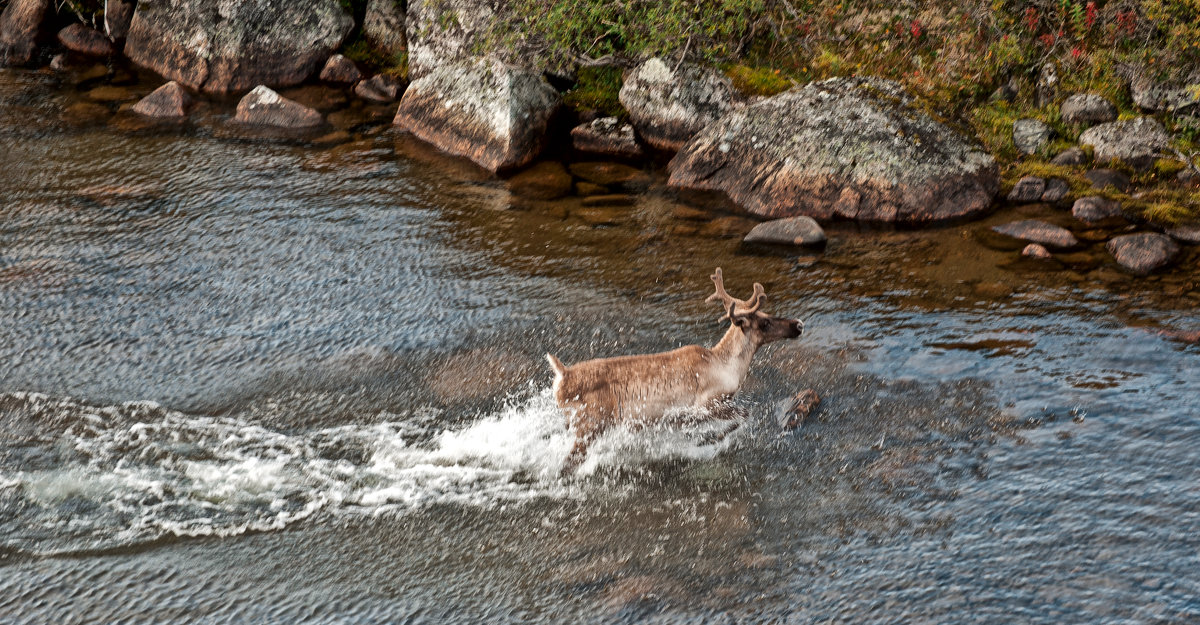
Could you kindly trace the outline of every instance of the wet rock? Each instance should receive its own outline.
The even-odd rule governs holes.
[[[390,103],[396,100],[401,91],[402,85],[398,80],[391,76],[384,74],[377,74],[369,79],[358,82],[354,88],[354,94],[365,100],[378,103]]]
[[[402,7],[402,0],[368,0],[362,24],[362,33],[367,41],[377,49],[393,57],[407,51],[406,26],[405,12]]]
[[[1102,96],[1095,94],[1076,94],[1071,96],[1062,104],[1061,113],[1063,120],[1068,123],[1087,124],[1087,125],[1110,122],[1117,119],[1118,111],[1112,103]]]
[[[1192,331],[1168,330],[1161,330],[1158,334],[1168,340],[1195,345],[1200,343],[1200,330]]]
[[[280,93],[284,98],[294,101],[321,112],[339,110],[348,105],[349,99],[342,89],[320,84],[312,84],[290,89]]]
[[[698,232],[702,236],[713,238],[740,238],[758,224],[746,218],[734,216],[726,216],[714,219],[703,225]]]
[[[779,425],[784,431],[790,431],[801,427],[814,410],[819,406],[821,399],[813,389],[807,389],[798,393],[778,406],[776,418]]]
[[[618,225],[627,218],[628,214],[626,210],[618,207],[610,207],[585,207],[572,211],[571,215],[576,218],[593,227],[612,226]]]
[[[644,155],[641,145],[637,143],[632,125],[620,123],[615,117],[602,117],[575,127],[571,132],[573,146],[576,150],[616,158],[638,158]]]
[[[548,161],[539,163],[519,173],[508,180],[508,187],[513,194],[527,199],[540,200],[551,200],[563,197],[569,194],[572,188],[572,178],[561,163]]]
[[[1112,160],[1118,160],[1138,169],[1146,169],[1159,157],[1161,152],[1170,146],[1170,136],[1158,121],[1150,117],[1140,117],[1133,120],[1111,122],[1098,125],[1083,132],[1079,139],[1080,144],[1093,146],[1095,160],[1099,163],[1106,163]]]
[[[575,176],[598,185],[609,187],[623,187],[629,185],[636,185],[640,181],[644,181],[649,177],[643,171],[634,167],[618,163],[606,162],[579,162],[569,165],[570,172]]]
[[[834,78],[809,84],[730,112],[695,136],[669,164],[670,184],[680,189],[719,192],[750,213],[770,218],[805,215],[820,219],[839,217],[868,221],[919,223],[976,215],[988,210],[999,185],[996,162],[984,149],[927,116],[898,84],[877,78]]]
[[[1036,243],[1031,243],[1022,249],[1021,256],[1039,259],[1050,259],[1054,257],[1044,246]]]
[[[362,74],[355,65],[353,61],[341,54],[335,54],[327,60],[319,76],[321,80],[328,82],[347,84],[355,83],[362,78]]]
[[[1026,203],[1039,201],[1046,189],[1046,183],[1044,179],[1034,176],[1025,176],[1018,181],[1008,195],[1007,199],[1012,202],[1019,202]]]
[[[310,77],[343,41],[353,27],[353,20],[335,0],[242,0],[235,2],[220,0],[156,0],[151,3],[144,2],[134,14],[125,47],[125,54],[134,62],[193,89],[213,93],[235,92],[259,85],[284,87],[300,83]]]
[[[618,207],[628,207],[636,204],[636,197],[626,194],[607,194],[605,195],[594,195],[583,198],[581,204],[586,207],[599,207],[603,206]]]
[[[148,117],[157,118],[178,118],[186,116],[188,108],[192,105],[192,98],[180,84],[174,81],[169,81],[136,103],[131,110],[135,113]]]
[[[10,0],[0,15],[0,65],[26,65],[32,61],[37,48],[36,43],[45,16],[51,4],[50,0]]]
[[[1040,120],[1032,119],[1019,119],[1013,123],[1013,141],[1018,150],[1025,154],[1036,154],[1048,143],[1054,132],[1049,126]]]
[[[1131,187],[1131,181],[1128,175],[1117,170],[1106,168],[1092,169],[1085,173],[1085,177],[1092,183],[1093,188],[1099,189],[1103,189],[1110,186],[1122,192],[1128,192]]]
[[[581,181],[575,184],[575,193],[580,196],[603,195],[611,192],[607,187],[586,181]]]
[[[109,38],[114,41],[120,41],[126,38],[137,4],[136,0],[106,0],[104,4],[104,29]]]
[[[1188,223],[1165,229],[1165,233],[1169,236],[1178,241],[1189,244],[1200,244],[1200,223]]]
[[[1065,150],[1051,159],[1051,164],[1062,165],[1080,165],[1085,164],[1088,160],[1087,153],[1079,147],[1073,147]]]
[[[1043,245],[1054,248],[1069,248],[1078,245],[1078,241],[1072,233],[1064,228],[1059,227],[1040,220],[1024,220],[991,227],[991,231],[1010,237]]]
[[[823,230],[815,220],[806,216],[797,216],[783,219],[774,220],[758,224],[744,237],[743,242],[751,243],[779,244],[805,246],[824,245],[827,239]]]
[[[1064,199],[1070,192],[1070,188],[1066,181],[1058,178],[1052,178],[1046,181],[1045,189],[1040,198],[1042,202],[1051,203],[1056,203]]]
[[[1072,207],[1072,215],[1081,221],[1090,225],[1095,225],[1114,220],[1123,220],[1120,202],[1097,196],[1087,196],[1076,200]]]
[[[648,144],[662,150],[677,151],[696,133],[731,109],[734,93],[730,80],[722,74],[712,69],[686,63],[673,70],[660,58],[650,58],[628,73],[619,93],[620,102],[629,113],[632,124]]]
[[[478,60],[439,67],[411,84],[402,99],[393,123],[401,128],[449,153],[464,156],[492,172],[520,167],[532,161],[545,146],[547,124],[560,105],[558,93],[536,72],[510,66],[491,60]]]
[[[112,114],[111,110],[106,106],[92,102],[76,102],[67,107],[61,115],[61,119],[66,123],[73,126],[84,126],[105,123]]]
[[[115,51],[113,45],[105,35],[94,29],[79,23],[74,23],[58,31],[57,38],[60,44],[70,51],[86,56],[111,56]]]
[[[266,86],[260,85],[251,91],[239,101],[234,120],[239,123],[286,128],[309,128],[321,125],[323,121],[321,114],[314,109],[283,97]]]
[[[100,102],[122,102],[137,99],[137,95],[128,89],[123,87],[108,85],[103,85],[90,90],[85,94],[89,99]]]
[[[1039,107],[1044,107],[1049,105],[1055,101],[1058,95],[1059,79],[1057,69],[1054,64],[1050,62],[1045,62],[1041,68],[1038,75],[1035,87],[1035,104]]]
[[[1168,236],[1157,233],[1138,233],[1118,236],[1109,241],[1106,248],[1120,266],[1136,275],[1145,275],[1169,265],[1180,251],[1180,247]]]
[[[57,71],[64,71],[69,66],[68,55],[64,53],[60,53],[51,58],[49,65],[50,69]]]

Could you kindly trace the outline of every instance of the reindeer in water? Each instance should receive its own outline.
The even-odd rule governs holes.
[[[659,422],[683,409],[696,408],[707,409],[710,419],[727,419],[733,416],[713,409],[722,401],[733,396],[747,374],[752,357],[761,346],[777,340],[797,338],[802,335],[803,321],[770,316],[760,311],[766,299],[764,287],[756,282],[750,300],[735,299],[724,290],[722,269],[717,268],[712,277],[716,290],[705,302],[719,301],[731,326],[713,349],[692,345],[661,353],[594,359],[567,367],[556,357],[548,353],[547,358],[555,372],[553,387],[556,400],[574,429],[576,440],[561,472],[565,475],[572,473],[585,459],[589,445],[608,429],[623,424],[639,427]]]

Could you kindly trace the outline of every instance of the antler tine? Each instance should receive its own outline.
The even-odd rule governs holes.
[[[752,314],[758,311],[766,301],[765,288],[759,283],[755,283],[753,295],[749,301],[744,303],[742,314]]]
[[[726,305],[735,300],[725,290],[723,283],[723,270],[719,267],[715,269],[715,273],[710,276],[715,285],[715,292],[705,300],[706,303],[719,300]]]

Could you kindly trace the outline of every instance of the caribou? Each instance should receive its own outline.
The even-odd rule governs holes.
[[[666,352],[595,359],[566,366],[552,354],[545,354],[555,374],[552,390],[558,405],[567,417],[576,439],[562,469],[563,476],[573,474],[586,457],[589,446],[607,430],[622,425],[638,428],[664,422],[696,408],[709,419],[731,419],[737,413],[720,409],[736,392],[747,375],[752,358],[762,346],[772,342],[801,336],[804,325],[800,320],[771,316],[761,311],[766,299],[765,288],[756,282],[749,300],[733,298],[725,290],[722,271],[718,266],[711,277],[716,289],[704,302],[719,302],[730,325],[721,340],[711,349],[692,344]]]

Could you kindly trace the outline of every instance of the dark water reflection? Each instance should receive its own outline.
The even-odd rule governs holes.
[[[1093,258],[1054,272],[977,243],[974,224],[917,232],[834,231],[827,253],[815,259],[740,249],[738,216],[718,215],[714,227],[653,182],[634,207],[599,218],[574,199],[528,203],[463,163],[440,159],[407,138],[367,129],[342,146],[322,148],[234,140],[219,133],[221,111],[193,127],[131,135],[106,126],[64,124],[59,113],[76,99],[36,73],[0,71],[0,186],[0,621],[13,622],[726,622],[990,622],[1185,623],[1200,619],[1200,418],[1196,348],[1163,340],[1158,328],[1197,329],[1194,249],[1172,275],[1139,284]],[[569,444],[545,393],[550,378],[540,355],[549,350],[566,360],[714,342],[723,330],[704,300],[718,264],[736,290],[763,281],[773,310],[807,319],[807,336],[761,353],[741,398],[751,417],[739,433],[716,446],[667,432],[616,440],[586,478],[562,482],[551,477]],[[803,430],[781,438],[771,416],[775,402],[811,386],[825,401]]]

